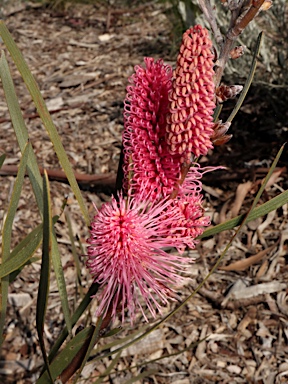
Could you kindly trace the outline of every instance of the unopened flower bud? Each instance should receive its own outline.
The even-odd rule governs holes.
[[[218,139],[222,137],[226,134],[229,129],[231,125],[231,122],[222,123],[222,120],[220,120],[216,123],[215,124],[213,128],[214,130],[213,136],[212,134],[211,139],[213,143]]]
[[[214,141],[213,142],[214,146],[218,146],[226,144],[231,139],[233,135],[232,134],[230,135],[225,135],[219,138]]]
[[[243,55],[245,51],[246,47],[244,46],[237,46],[233,48],[230,52],[230,58],[233,59],[237,59]]]
[[[270,9],[272,5],[273,5],[272,0],[265,0],[260,9],[262,11],[266,11]]]
[[[228,99],[231,99],[235,97],[242,91],[243,87],[242,85],[235,85],[229,86],[222,84],[216,90],[216,97],[218,102],[221,103],[222,103]]]

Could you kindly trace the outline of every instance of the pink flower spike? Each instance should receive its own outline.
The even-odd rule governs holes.
[[[105,316],[109,307],[112,308],[112,317],[115,317],[118,311],[122,311],[122,323],[124,320],[125,310],[128,309],[130,320],[132,324],[138,307],[147,321],[142,304],[146,305],[154,318],[159,311],[161,314],[161,306],[167,304],[169,298],[175,301],[176,295],[173,287],[179,285],[185,278],[181,274],[192,260],[180,255],[176,255],[165,252],[163,248],[180,247],[184,240],[179,236],[171,236],[169,228],[173,228],[173,232],[179,233],[185,229],[178,225],[181,221],[183,213],[178,206],[171,206],[171,200],[167,199],[152,204],[144,200],[147,195],[144,187],[142,192],[134,198],[126,200],[120,193],[118,202],[113,196],[111,202],[103,204],[92,221],[88,249],[88,258],[86,263],[95,282],[100,283],[101,293],[99,299],[99,305],[96,314]],[[142,297],[144,303],[138,298]]]
[[[200,25],[196,25],[185,32],[183,36],[182,43],[178,57],[176,69],[173,74],[173,80],[172,89],[169,94],[170,108],[170,114],[167,118],[167,141],[171,155],[181,155],[181,162],[190,164],[191,159],[192,152],[196,157],[207,154],[209,148],[213,147],[212,143],[210,139],[213,133],[213,111],[215,107],[215,86],[213,80],[214,73],[213,68],[213,62],[212,43],[209,37],[207,30]]]
[[[164,65],[163,61],[159,60],[155,62],[153,58],[145,58],[145,67],[135,66],[135,72],[129,79],[130,84],[127,88],[127,93],[124,103],[124,129],[123,138],[124,160],[123,171],[124,169],[124,186],[126,191],[130,190],[129,193],[135,195],[140,192],[142,182],[147,184],[147,191],[153,200],[159,197],[167,196],[171,191],[180,173],[180,157],[176,156],[172,157],[168,149],[166,141],[166,117],[169,110],[168,94],[171,90],[172,68],[168,65]]]

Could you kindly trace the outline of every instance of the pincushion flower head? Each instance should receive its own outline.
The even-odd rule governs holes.
[[[91,226],[88,251],[88,259],[86,263],[95,282],[99,283],[102,288],[102,292],[99,298],[99,306],[96,314],[105,316],[109,308],[112,312],[112,317],[115,317],[120,308],[122,315],[122,321],[124,321],[125,310],[128,309],[130,319],[133,323],[137,307],[141,310],[145,319],[147,319],[139,297],[142,297],[154,318],[157,312],[161,312],[161,305],[166,304],[169,298],[176,298],[173,288],[181,283],[184,278],[181,274],[185,269],[190,261],[185,256],[168,253],[163,249],[174,246],[180,248],[185,240],[195,246],[186,235],[178,236],[182,229],[183,213],[177,204],[173,204],[169,199],[152,204],[145,199],[146,190],[144,189],[136,198],[126,199],[120,194],[117,200],[113,197],[111,202],[105,203],[94,217]]]
[[[138,308],[146,319],[145,308],[146,305],[154,318],[157,312],[161,313],[161,307],[167,304],[168,300],[176,298],[175,289],[187,278],[186,274],[187,265],[195,260],[186,257],[183,253],[186,247],[194,249],[197,243],[196,237],[203,233],[204,228],[210,224],[209,218],[203,215],[200,174],[199,167],[194,166],[194,171],[189,174],[191,178],[189,188],[187,183],[180,188],[177,198],[173,199],[168,198],[151,201],[149,194],[145,185],[141,187],[141,192],[132,197],[124,198],[122,194],[102,206],[93,219],[91,226],[88,250],[88,259],[86,263],[94,279],[100,286],[99,306],[95,314],[106,316],[108,309],[114,318],[118,312],[122,312],[122,322],[124,322],[126,308],[132,324]],[[177,248],[179,255],[166,251],[170,248]]]
[[[215,86],[213,80],[214,73],[213,68],[214,64],[213,62],[212,43],[209,37],[207,30],[199,25],[197,25],[187,30],[184,34],[177,61],[177,65],[173,75],[173,85],[169,94],[170,108],[170,113],[167,119],[168,123],[167,128],[167,141],[171,155],[181,155],[181,162],[190,164],[191,158],[192,152],[196,157],[207,154],[208,149],[213,147],[212,143],[210,139],[213,133],[213,111],[215,107]]]

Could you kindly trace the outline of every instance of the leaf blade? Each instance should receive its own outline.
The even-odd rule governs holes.
[[[75,357],[81,349],[89,341],[94,330],[94,326],[89,326],[91,327],[87,327],[80,332],[76,334],[74,338],[68,342],[64,349],[58,354],[50,365],[50,368],[53,380],[55,380],[65,369]],[[47,380],[49,379],[47,371],[44,371],[41,375],[35,384],[44,384],[51,383]]]
[[[7,276],[25,265],[30,259],[36,251],[40,245],[42,238],[42,224],[41,224],[30,232],[13,250],[10,255],[10,258],[4,263],[0,266],[0,278]]]
[[[12,228],[20,197],[24,180],[29,153],[31,149],[31,145],[28,143],[25,148],[23,155],[22,155],[18,171],[14,185],[8,209],[6,219],[5,217],[2,233],[2,264],[9,260],[10,254],[11,241],[12,233]],[[3,331],[5,323],[6,314],[7,308],[8,292],[9,280],[9,275],[1,277],[0,304],[1,311],[0,316],[0,345],[2,345],[3,339]]]
[[[13,82],[8,65],[4,52],[3,51],[0,60],[0,76],[7,104],[13,127],[21,152],[23,153],[25,146],[29,139],[28,132],[27,128],[24,121],[21,110],[15,90]],[[27,168],[28,173],[29,177],[41,216],[42,215],[43,209],[43,201],[42,180],[39,169],[37,163],[36,157],[33,151],[31,151],[28,159]]]
[[[43,358],[50,381],[53,384],[53,381],[49,365],[44,339],[44,329],[45,317],[47,306],[50,282],[51,258],[51,239],[52,227],[51,204],[48,176],[45,170],[43,178],[43,232],[42,255],[42,259],[37,299],[36,314],[36,326],[41,350]]]

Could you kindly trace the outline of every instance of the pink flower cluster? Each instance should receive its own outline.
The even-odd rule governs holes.
[[[124,160],[124,191],[127,197],[120,193],[109,202],[102,205],[92,220],[88,250],[87,265],[96,283],[100,284],[101,290],[97,315],[105,315],[109,312],[114,317],[121,311],[123,322],[127,310],[132,324],[138,307],[147,321],[143,301],[154,318],[168,300],[177,298],[174,290],[184,278],[187,265],[194,261],[182,255],[186,247],[195,248],[197,238],[209,224],[209,218],[203,215],[201,178],[203,173],[211,169],[201,169],[198,164],[193,163],[184,182],[180,182],[182,163],[190,163],[191,152],[198,156],[205,153],[212,145],[209,139],[212,133],[212,114],[214,106],[214,95],[211,44],[206,30],[198,25],[184,34],[174,79],[172,83],[172,68],[164,64],[162,60],[155,61],[151,58],[145,58],[145,67],[136,66],[134,75],[130,78],[124,105],[124,129],[123,138]],[[176,248],[179,254],[169,251]]]
[[[146,183],[153,199],[171,193],[180,171],[180,163],[177,156],[171,156],[167,145],[166,136],[166,117],[169,112],[169,104],[168,95],[172,88],[172,68],[168,65],[164,65],[162,59],[155,62],[153,58],[144,58],[147,67],[135,66],[135,74],[130,77],[126,97],[124,101],[124,131],[123,135],[125,188],[135,195],[141,191],[143,181],[148,183]],[[133,174],[132,178],[129,176]]]

